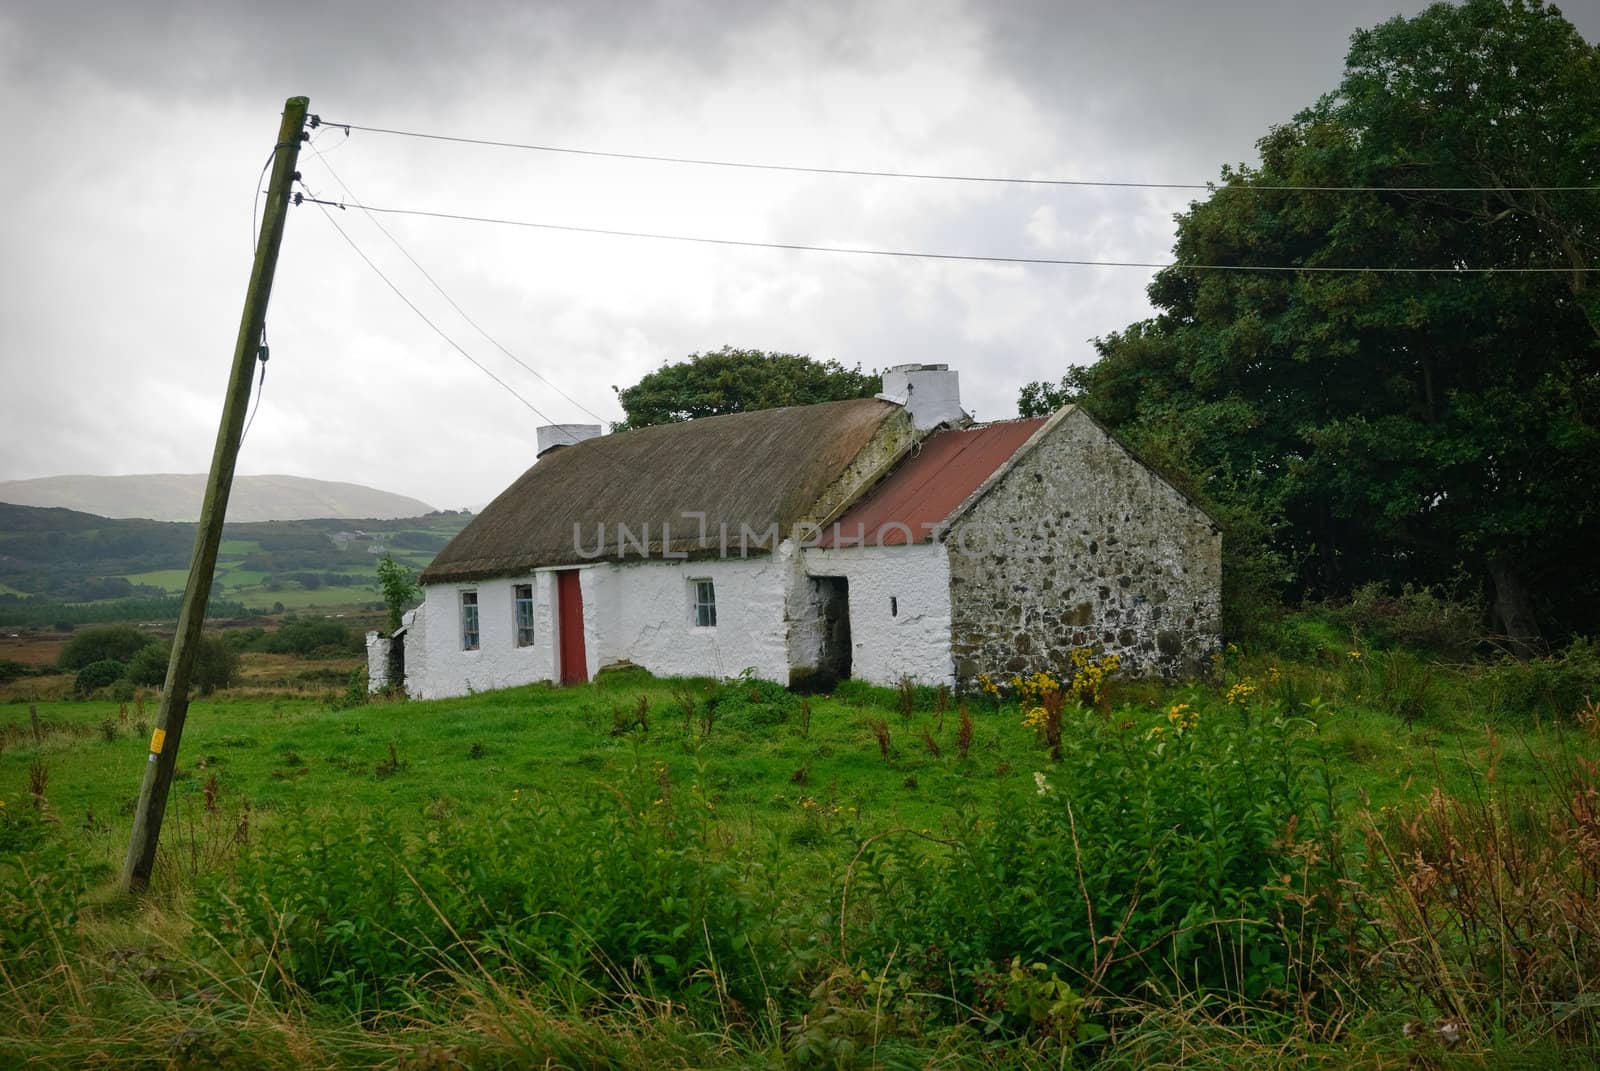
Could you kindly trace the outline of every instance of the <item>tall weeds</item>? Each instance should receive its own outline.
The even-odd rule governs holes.
[[[1473,794],[1449,797],[1436,788],[1416,811],[1370,822],[1367,832],[1371,862],[1365,886],[1374,899],[1376,945],[1371,960],[1385,975],[1418,994],[1429,1012],[1453,1018],[1480,1036],[1521,1031],[1533,1025],[1573,1038],[1600,1042],[1600,771],[1593,757],[1571,752],[1553,761],[1546,793],[1510,794],[1495,790],[1493,756]]]

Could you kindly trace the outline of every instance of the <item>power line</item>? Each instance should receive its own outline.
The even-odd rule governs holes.
[[[1591,267],[1442,267],[1197,264],[982,255],[754,241],[688,235],[609,229],[490,217],[416,209],[391,208],[361,205],[365,212],[521,227],[573,233],[749,248],[950,261],[1032,265],[1251,272],[1283,272],[1425,274],[1560,274],[1598,271]],[[307,201],[325,206],[344,207],[341,203],[306,197]]]
[[[1219,186],[1213,183],[1182,183],[1013,177],[790,165],[599,150],[506,141],[331,122],[311,116],[312,127],[320,125],[356,131],[462,144],[641,162],[822,175],[1040,186],[1174,190],[1242,190],[1348,193],[1518,193],[1541,192],[1600,192],[1600,186],[1531,185],[1527,186],[1401,186],[1258,184]]]
[[[325,156],[313,142],[312,147],[324,167],[350,198],[351,202],[363,211],[377,228],[419,272],[457,313],[487,341],[508,358],[541,381],[567,401],[586,414],[605,425],[610,423],[609,419],[599,415],[568,394],[547,377],[521,359],[492,336],[453,299],[438,282],[381,223],[354,194],[350,188],[326,160]]]
[[[327,206],[344,207],[334,202],[318,199],[313,196],[297,197],[295,203],[312,203],[318,205],[327,220],[356,253],[401,300],[432,330],[452,348],[520,402],[542,420],[551,425],[555,422],[514,389],[473,357],[447,334],[402,292],[339,224],[328,210]]]

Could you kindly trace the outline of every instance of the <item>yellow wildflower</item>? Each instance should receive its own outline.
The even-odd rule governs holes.
[[[1199,712],[1193,710],[1189,703],[1179,703],[1172,706],[1169,710],[1167,716],[1169,723],[1180,733],[1194,728],[1200,720]]]

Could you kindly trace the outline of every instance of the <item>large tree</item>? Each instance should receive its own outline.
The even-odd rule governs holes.
[[[1095,342],[1102,359],[1083,378],[1087,405],[1137,444],[1191,474],[1200,493],[1260,520],[1261,545],[1286,563],[1298,594],[1337,594],[1364,580],[1439,582],[1464,570],[1487,586],[1499,625],[1519,649],[1534,649],[1544,631],[1594,628],[1600,589],[1593,548],[1600,544],[1600,276],[1600,56],[1555,9],[1535,0],[1465,0],[1355,33],[1340,87],[1260,140],[1261,166],[1227,170],[1211,196],[1179,216],[1175,266],[1158,274],[1148,291],[1160,314]],[[1347,271],[1267,271],[1286,266]]]
[[[882,389],[879,375],[862,372],[859,366],[847,369],[835,360],[818,361],[802,355],[735,349],[726,345],[720,351],[692,354],[682,362],[661,367],[630,387],[616,390],[627,419],[614,426],[620,430],[731,413],[870,396]]]

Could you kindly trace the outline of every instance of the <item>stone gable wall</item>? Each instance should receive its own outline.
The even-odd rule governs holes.
[[[1082,411],[1073,409],[1045,431],[1045,437],[957,521],[948,533],[952,604],[952,653],[957,681],[969,685],[979,672],[998,677],[1041,668],[1069,675],[1070,654],[1076,647],[1120,655],[1127,675],[1181,677],[1199,672],[1220,640],[1221,537],[1215,525],[1171,486],[1138,461]]]

